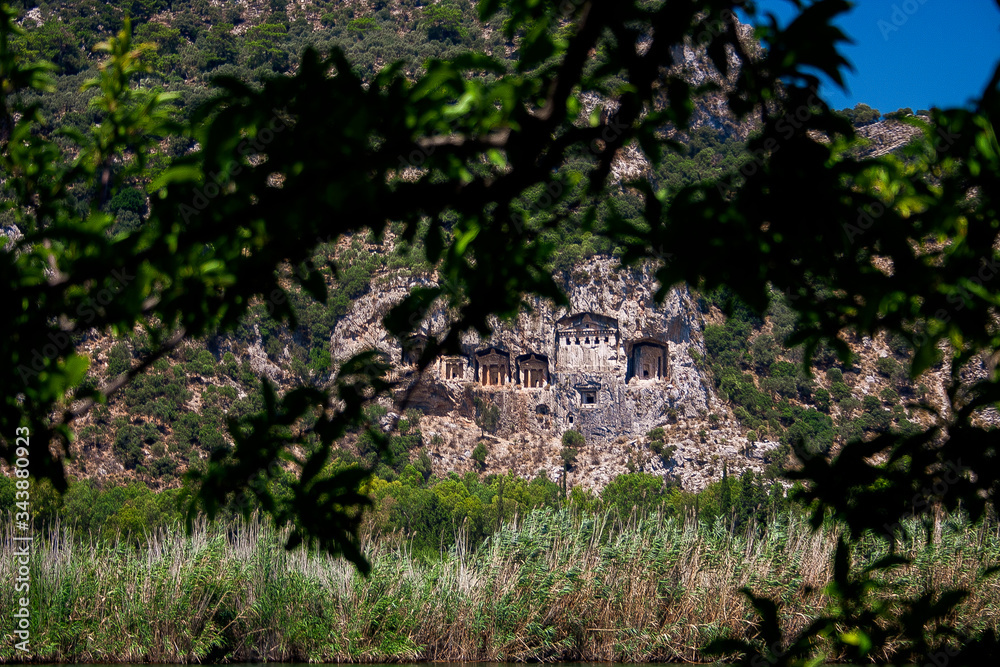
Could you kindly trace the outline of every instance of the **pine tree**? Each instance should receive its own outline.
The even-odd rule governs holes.
[[[733,507],[731,481],[728,476],[728,464],[724,461],[723,468],[723,474],[721,482],[720,495],[720,515],[727,516],[730,514]]]

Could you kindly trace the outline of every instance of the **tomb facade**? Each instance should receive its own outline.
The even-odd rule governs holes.
[[[467,371],[470,365],[468,358],[461,356],[447,356],[440,359],[439,364],[440,376],[442,380],[449,381],[466,381],[468,378]]]
[[[404,365],[417,365],[427,345],[429,339],[427,335],[421,334],[415,334],[407,339],[402,346],[402,361]]]
[[[537,320],[530,329],[506,329],[500,324],[488,340],[470,336],[461,343],[461,353],[439,356],[428,385],[414,396],[431,409],[446,406],[471,419],[478,391],[489,390],[489,400],[501,409],[501,429],[511,433],[528,430],[551,433],[555,438],[568,429],[580,430],[588,440],[615,440],[621,436],[640,435],[649,430],[679,396],[671,389],[670,352],[664,329],[623,332],[616,318],[592,312],[578,312],[563,317]],[[406,340],[402,353],[403,364],[416,364],[430,341],[426,335],[416,335]],[[428,382],[423,376],[416,382]]]
[[[620,337],[617,320],[593,313],[585,312],[561,318],[556,324],[556,340],[557,368],[558,372],[571,371],[616,371],[618,366]]]
[[[626,343],[627,367],[625,379],[626,383],[633,378],[641,380],[661,380],[669,377],[669,356],[666,344],[653,339],[640,339]]]
[[[510,371],[510,356],[508,352],[495,347],[491,347],[476,353],[476,379],[482,386],[503,386],[509,384],[511,380]]]
[[[516,362],[518,373],[518,382],[525,388],[541,388],[549,384],[548,358],[546,356],[533,353],[528,354],[517,357]]]

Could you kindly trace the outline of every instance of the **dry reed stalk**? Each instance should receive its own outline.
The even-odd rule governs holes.
[[[813,531],[794,514],[777,518],[763,535],[754,527],[736,535],[718,525],[702,525],[689,515],[680,521],[661,515],[620,518],[545,511],[532,513],[504,524],[486,544],[473,548],[462,528],[456,546],[431,562],[414,559],[410,545],[398,535],[364,535],[365,550],[373,564],[373,576],[363,579],[345,562],[302,550],[288,552],[282,547],[288,528],[277,529],[257,517],[225,525],[197,522],[189,536],[166,530],[147,536],[145,547],[74,534],[67,526],[53,526],[39,542],[32,565],[39,600],[38,633],[48,648],[37,659],[189,662],[224,656],[234,660],[386,661],[415,659],[481,661],[568,659],[622,661],[699,659],[699,647],[725,632],[745,637],[758,623],[739,588],[745,586],[783,601],[783,629],[792,634],[822,612],[829,601],[820,591],[830,576],[836,530]],[[975,574],[1000,559],[1000,537],[994,524],[973,525],[944,521],[940,539],[930,546],[911,535],[900,546],[915,562],[880,576],[896,587],[883,595],[901,597],[954,586],[970,587],[973,593],[947,621],[984,630],[1000,626],[1000,589],[994,581],[976,582]],[[8,524],[0,533],[0,576],[12,578],[13,531]],[[869,562],[888,546],[871,541],[860,563]],[[0,591],[0,608],[13,602]]]

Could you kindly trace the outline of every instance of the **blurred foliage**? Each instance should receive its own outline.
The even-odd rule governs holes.
[[[800,633],[789,652],[764,659],[782,665],[806,654],[818,635],[856,661],[882,655],[891,627],[920,648],[974,639],[961,664],[996,653],[995,637],[959,637],[937,623],[959,599],[897,599],[892,609],[867,605],[868,573],[850,575],[852,542],[865,532],[897,525],[901,517],[961,508],[977,518],[997,508],[996,431],[978,418],[1000,401],[1000,376],[987,358],[1000,348],[996,195],[1000,193],[1000,146],[992,122],[1000,111],[1000,68],[970,106],[900,120],[921,131],[903,155],[862,158],[851,120],[815,94],[822,77],[842,86],[844,36],[833,22],[851,6],[843,0],[797,3],[799,14],[784,27],[731,0],[437,3],[418,30],[394,30],[392,11],[356,15],[353,6],[324,6],[322,35],[291,4],[271,3],[263,20],[236,40],[226,26],[242,19],[232,6],[173,3],[170,30],[136,31],[151,42],[134,42],[126,8],[139,26],[164,5],[140,0],[127,6],[84,0],[23,31],[8,6],[0,12],[0,169],[6,234],[0,262],[5,397],[0,408],[3,459],[11,461],[15,428],[29,429],[32,474],[46,481],[41,499],[67,489],[62,465],[74,420],[132,382],[124,397],[158,420],[180,419],[186,390],[176,373],[205,372],[208,359],[190,359],[191,369],[144,373],[186,339],[240,330],[260,309],[315,347],[346,302],[328,289],[324,264],[311,261],[324,243],[384,239],[388,230],[439,279],[417,287],[383,319],[390,334],[403,337],[443,302],[454,316],[424,357],[456,349],[464,331],[489,335],[494,318],[512,318],[537,297],[567,306],[559,272],[590,252],[651,268],[663,298],[674,284],[686,282],[708,295],[724,286],[721,308],[732,317],[718,329],[705,330],[719,389],[755,431],[778,437],[802,464],[789,472],[817,524],[834,519],[846,527],[829,588],[842,603]],[[287,546],[307,541],[369,569],[358,546],[362,510],[375,502],[360,490],[380,464],[400,458],[382,427],[372,427],[364,409],[392,389],[384,356],[366,352],[329,369],[330,377],[278,395],[265,380],[246,415],[220,413],[232,442],[198,431],[165,446],[189,446],[195,436],[212,450],[190,477],[199,486],[188,519],[233,507],[248,513],[253,505],[293,528]],[[904,371],[886,363],[878,371],[902,385],[934,366],[949,376],[946,408],[932,414],[928,430],[853,394],[856,363],[844,336],[873,336],[885,330],[911,352]],[[130,335],[144,329],[145,342],[134,364],[109,385],[87,380],[88,358],[78,343],[88,330]],[[714,133],[689,127],[695,99],[709,91],[722,96],[737,119],[756,119],[743,155]],[[114,426],[119,454],[137,469],[155,464],[163,432],[150,420]],[[698,34],[709,58],[725,78],[725,89],[710,81],[695,87],[674,66],[674,54]],[[366,430],[380,462],[332,468],[333,445],[350,430]],[[442,512],[474,517],[483,501],[460,480],[448,479],[433,487]],[[773,344],[748,345],[778,293],[788,301],[782,331],[769,334],[797,352],[772,354]],[[652,177],[621,184],[609,178],[617,154],[637,146],[648,160]],[[840,364],[843,376],[828,387],[841,421],[805,406],[817,395],[809,374]],[[747,11],[765,50],[753,57],[738,35],[734,7]],[[582,118],[579,92],[615,101],[615,114]],[[776,635],[777,605],[754,597],[764,638]],[[734,484],[728,477],[719,492],[720,514],[738,511]],[[622,483],[647,502],[659,493],[642,477]],[[259,326],[269,353],[283,349],[282,330]],[[313,366],[297,373],[326,376],[325,357],[303,354]],[[331,261],[339,284],[351,286],[350,262]],[[730,646],[749,662],[764,657],[753,643]],[[141,187],[151,197],[147,211],[122,190]],[[180,79],[215,75],[212,86],[178,86]],[[856,122],[879,117],[875,109],[854,108]],[[295,304],[297,291],[331,310]],[[834,457],[825,455],[833,438],[844,442]],[[701,143],[695,153],[672,130]],[[760,387],[746,371],[769,372]],[[891,557],[871,566],[876,571],[900,562]],[[275,486],[286,465],[298,472]]]

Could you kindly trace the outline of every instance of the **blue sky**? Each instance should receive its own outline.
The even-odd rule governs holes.
[[[884,113],[908,106],[915,111],[933,106],[943,107],[966,106],[982,92],[1000,58],[1000,11],[995,0],[856,0],[852,11],[840,17],[835,23],[856,43],[841,46],[841,51],[857,70],[846,75],[847,93],[824,77],[823,95],[834,108],[852,107],[861,101]],[[786,0],[756,0],[759,11],[775,13],[782,26],[796,14],[792,4]]]

